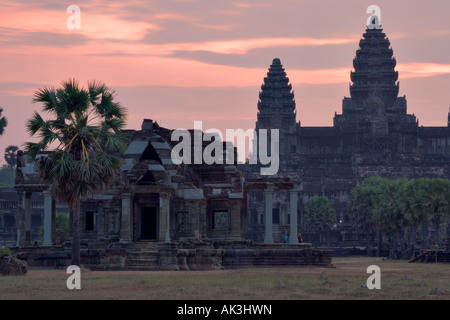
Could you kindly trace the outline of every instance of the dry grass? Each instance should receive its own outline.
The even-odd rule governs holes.
[[[0,276],[0,299],[54,300],[67,299],[77,299],[92,300],[96,299],[169,300],[228,300],[296,300],[303,299],[326,300],[338,299],[342,300],[363,299],[417,299],[424,300],[433,299],[446,300],[450,299],[450,264],[426,264],[418,263],[412,264],[405,261],[382,261],[378,258],[351,257],[353,258],[333,258],[334,268],[305,267],[299,268],[262,268],[209,271],[162,271],[158,272],[142,271],[115,271],[101,272],[81,269],[81,290],[68,290],[65,283],[69,275],[63,270],[30,270],[25,276],[19,277]],[[371,275],[366,273],[368,266],[376,264],[381,268],[381,290],[365,288],[367,278]]]

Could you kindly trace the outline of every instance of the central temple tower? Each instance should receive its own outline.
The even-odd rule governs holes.
[[[401,130],[406,134],[416,132],[418,125],[415,115],[407,115],[407,103],[405,97],[398,97],[399,90],[398,71],[395,72],[396,60],[393,56],[393,51],[390,46],[390,42],[381,28],[367,29],[361,40],[353,62],[354,71],[350,73],[352,84],[350,84],[350,97],[343,98],[342,115],[334,115],[334,126],[340,128],[341,134],[356,129],[362,134],[362,136],[355,133],[354,137],[358,137],[362,147],[361,151],[369,150],[376,151],[404,151],[403,146],[399,146],[392,135]],[[409,150],[414,146],[408,146]]]

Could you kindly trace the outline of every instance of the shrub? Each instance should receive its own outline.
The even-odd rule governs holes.
[[[15,258],[15,256],[12,252],[8,247],[2,246],[0,249],[0,258],[1,258],[6,255],[7,255],[11,256]]]

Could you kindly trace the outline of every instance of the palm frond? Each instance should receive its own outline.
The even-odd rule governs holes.
[[[39,89],[34,93],[33,100],[31,100],[35,103],[43,103],[43,110],[47,112],[50,112],[57,113],[59,104],[56,96],[56,92],[55,88],[51,87],[46,87]]]
[[[65,106],[67,113],[73,113],[79,115],[86,111],[89,106],[89,93],[85,90],[80,88],[78,82],[74,79],[70,79],[62,81],[62,88],[57,90],[57,96],[61,104]]]
[[[39,143],[27,143],[27,149],[32,159],[36,161],[38,169],[45,181],[51,183],[52,194],[57,198],[67,203],[72,210],[79,208],[80,199],[93,192],[106,188],[117,175],[120,170],[120,160],[116,157],[117,151],[124,153],[126,149],[126,137],[121,130],[125,125],[125,109],[118,102],[114,101],[114,92],[103,83],[94,81],[89,83],[87,90],[80,87],[76,79],[69,79],[61,82],[61,89],[45,88],[35,91],[35,102],[42,102],[44,111],[51,111],[56,115],[53,119],[46,121],[36,112],[27,124],[27,130],[32,135],[38,135]],[[51,144],[54,151],[47,156],[36,159],[38,154],[50,147]],[[58,140],[60,145],[55,148],[51,143]]]
[[[46,125],[44,120],[38,112],[34,111],[33,116],[27,121],[26,128],[30,135],[31,136],[33,136]]]
[[[126,152],[127,146],[125,141],[120,136],[112,135],[107,135],[106,138],[104,145],[106,150],[111,152],[116,150],[123,154]]]
[[[88,89],[90,102],[94,108],[100,103],[101,103],[102,97],[103,95],[108,89],[104,83],[96,81],[91,81],[93,82],[88,82]]]

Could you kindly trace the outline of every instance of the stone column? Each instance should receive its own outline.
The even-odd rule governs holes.
[[[297,238],[298,230],[298,224],[297,220],[298,220],[297,206],[298,198],[297,194],[297,190],[291,188],[290,193],[290,232],[291,236],[290,239],[290,243],[298,243],[298,236]]]
[[[159,235],[160,233],[159,239],[164,239],[165,243],[169,243],[171,242],[170,235],[170,197],[168,193],[166,192],[162,192],[159,194],[160,198],[160,228]]]
[[[52,240],[53,238],[52,234],[53,228],[52,228],[53,202],[50,192],[51,191],[45,191],[43,192],[44,196],[44,235],[43,246],[52,246],[53,244]]]
[[[30,245],[31,245],[32,237],[31,213],[31,198],[32,194],[31,192],[27,192],[25,193],[24,204],[24,211],[25,231],[25,235],[24,244],[25,246]]]
[[[240,231],[241,223],[241,200],[239,199],[235,199],[231,198],[229,199],[230,207],[229,205],[230,211],[229,218],[231,219],[230,224],[230,237],[234,239],[240,239],[241,237],[241,229]]]
[[[265,201],[265,217],[264,221],[265,225],[265,236],[264,243],[274,243],[273,234],[273,228],[272,223],[273,225],[272,217],[273,203],[273,187],[269,186],[265,191],[264,189]]]
[[[102,237],[104,236],[105,232],[105,211],[103,206],[104,205],[100,203],[98,206],[97,217],[97,236],[101,238]],[[132,224],[129,225],[132,226]]]
[[[207,201],[203,199],[197,201],[198,213],[199,211],[198,217],[196,218],[198,222],[199,229],[197,233],[199,239],[207,239]]]
[[[52,230],[51,235],[52,233],[52,240],[51,238],[52,244],[55,244],[56,242],[56,203],[55,199],[52,198],[52,217],[51,226]]]
[[[25,192],[21,191],[17,191],[18,197],[18,207],[16,219],[17,233],[17,244],[16,242],[17,247],[21,247],[24,245],[25,237],[25,215],[24,211],[25,201]]]
[[[122,196],[122,203],[121,208],[122,206],[121,215],[121,235],[120,242],[123,243],[130,243],[131,241],[131,194],[129,193],[123,193]]]

